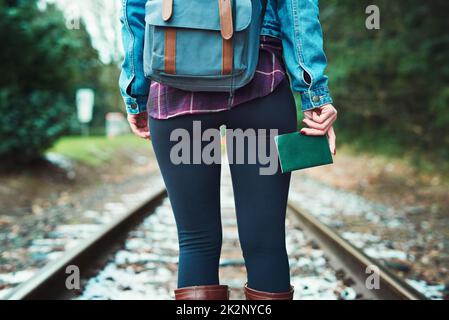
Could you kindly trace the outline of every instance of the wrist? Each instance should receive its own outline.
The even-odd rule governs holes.
[[[330,95],[329,90],[327,86],[317,87],[319,88],[310,89],[307,91],[299,92],[301,98],[302,108],[302,112],[309,110],[321,107],[325,105],[334,103]]]
[[[127,114],[135,115],[136,114],[147,112],[147,97],[139,97],[137,98],[133,98],[125,99],[125,105]]]

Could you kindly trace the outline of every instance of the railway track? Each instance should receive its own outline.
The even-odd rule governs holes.
[[[64,299],[69,299],[76,295],[77,292],[66,289],[67,266],[76,265],[80,271],[80,278],[87,278],[97,271],[98,267],[105,263],[110,255],[125,239],[127,234],[135,227],[142,222],[144,218],[151,214],[166,196],[166,190],[162,188],[152,192],[148,198],[106,227],[94,237],[86,241],[73,250],[67,253],[55,261],[51,262],[45,267],[34,277],[16,287],[12,292],[5,296],[5,299],[12,300],[32,300],[37,299],[41,300]]]
[[[288,207],[292,212],[294,217],[298,220],[305,232],[317,242],[319,246],[324,249],[331,264],[336,270],[340,270],[353,280],[354,287],[357,293],[362,295],[362,299],[395,300],[426,300],[426,297],[401,279],[397,277],[375,261],[353,246],[347,241],[312,215],[299,208],[295,205],[289,202]],[[372,270],[375,270],[375,274],[378,278],[378,285],[370,290],[366,284],[367,277],[374,274]]]
[[[79,292],[67,289],[65,284],[67,276],[66,270],[67,266],[75,265],[79,267],[81,279],[87,279],[94,276],[101,267],[105,265],[109,257],[122,246],[129,232],[139,225],[143,220],[154,212],[166,196],[166,192],[163,188],[154,191],[142,204],[135,207],[122,217],[103,229],[98,235],[82,244],[74,250],[67,253],[59,259],[49,264],[38,273],[38,275],[16,287],[6,298],[11,300],[56,299],[70,299],[78,296]],[[354,247],[328,227],[306,212],[289,202],[288,209],[288,216],[299,224],[305,235],[314,241],[324,251],[331,266],[351,282],[351,285],[361,299],[402,300],[422,300],[426,299],[423,295],[370,258]],[[367,267],[376,267],[379,287],[375,289],[368,289],[365,282],[368,276]]]

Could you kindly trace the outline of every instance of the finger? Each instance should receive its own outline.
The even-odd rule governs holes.
[[[336,120],[337,116],[335,113],[334,115],[329,118],[324,122],[322,123],[318,123],[308,119],[304,119],[302,122],[311,128],[322,130],[326,131],[327,132],[332,125],[335,120]]]
[[[313,115],[311,110],[306,110],[308,111],[304,111],[304,117],[308,119],[313,119]]]
[[[332,154],[335,155],[336,155],[336,135],[334,130],[333,127],[331,127],[328,132],[328,136],[329,146]]]
[[[329,118],[335,115],[337,115],[337,111],[333,107],[329,107],[325,106],[321,111],[321,113],[320,114],[316,114],[313,118],[313,122],[314,121],[318,123],[322,123],[326,121]]]
[[[332,113],[334,109],[332,105],[330,104],[326,104],[328,105],[323,106],[313,109],[313,110],[317,113],[314,115],[319,117],[323,115],[328,113]]]
[[[320,116],[319,110],[314,110],[312,113],[312,118],[311,120],[318,123]]]
[[[326,131],[324,130],[315,129],[311,128],[302,128],[300,131],[300,133],[304,135],[317,136],[321,136],[326,134]]]
[[[150,140],[148,139],[150,139],[150,135],[148,131],[139,131],[138,136],[144,139]]]
[[[146,127],[142,128],[138,128],[139,134],[140,137],[144,139],[149,139],[150,137],[150,135],[149,130],[147,125]]]
[[[135,135],[144,139],[149,139],[149,132],[148,128],[140,128],[135,125],[136,124],[131,124],[131,129],[132,131]]]
[[[137,126],[133,125],[135,124],[130,124],[131,131],[132,131],[134,135],[139,136],[140,136],[139,130],[138,130]]]

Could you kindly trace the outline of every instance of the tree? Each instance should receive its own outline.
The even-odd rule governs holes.
[[[381,20],[380,30],[368,30],[365,26],[366,15],[365,10],[372,2],[365,0],[361,1],[343,0],[330,0],[321,2],[321,15],[325,36],[325,41],[329,62],[329,71],[332,92],[340,112],[338,127],[340,133],[353,141],[365,137],[362,141],[366,144],[379,145],[394,144],[401,147],[397,150],[412,150],[436,154],[449,160],[449,136],[446,132],[449,122],[449,35],[445,31],[449,27],[446,15],[449,10],[449,2],[445,0],[423,1],[414,0],[402,1],[394,1],[380,0],[375,3],[380,8]]]
[[[69,130],[75,114],[74,101],[76,88],[84,86],[94,85],[101,64],[96,50],[92,47],[89,36],[84,26],[75,32],[67,29],[62,13],[51,5],[44,10],[39,10],[35,1],[10,1],[0,0],[0,39],[2,46],[0,53],[0,69],[2,73],[0,80],[0,143],[0,160],[4,163],[23,163],[37,158],[61,136]]]

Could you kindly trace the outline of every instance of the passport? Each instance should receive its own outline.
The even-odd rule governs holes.
[[[325,165],[334,163],[329,146],[327,136],[311,136],[303,135],[297,132],[275,136],[275,142],[281,166],[281,170],[283,173],[308,168]]]

